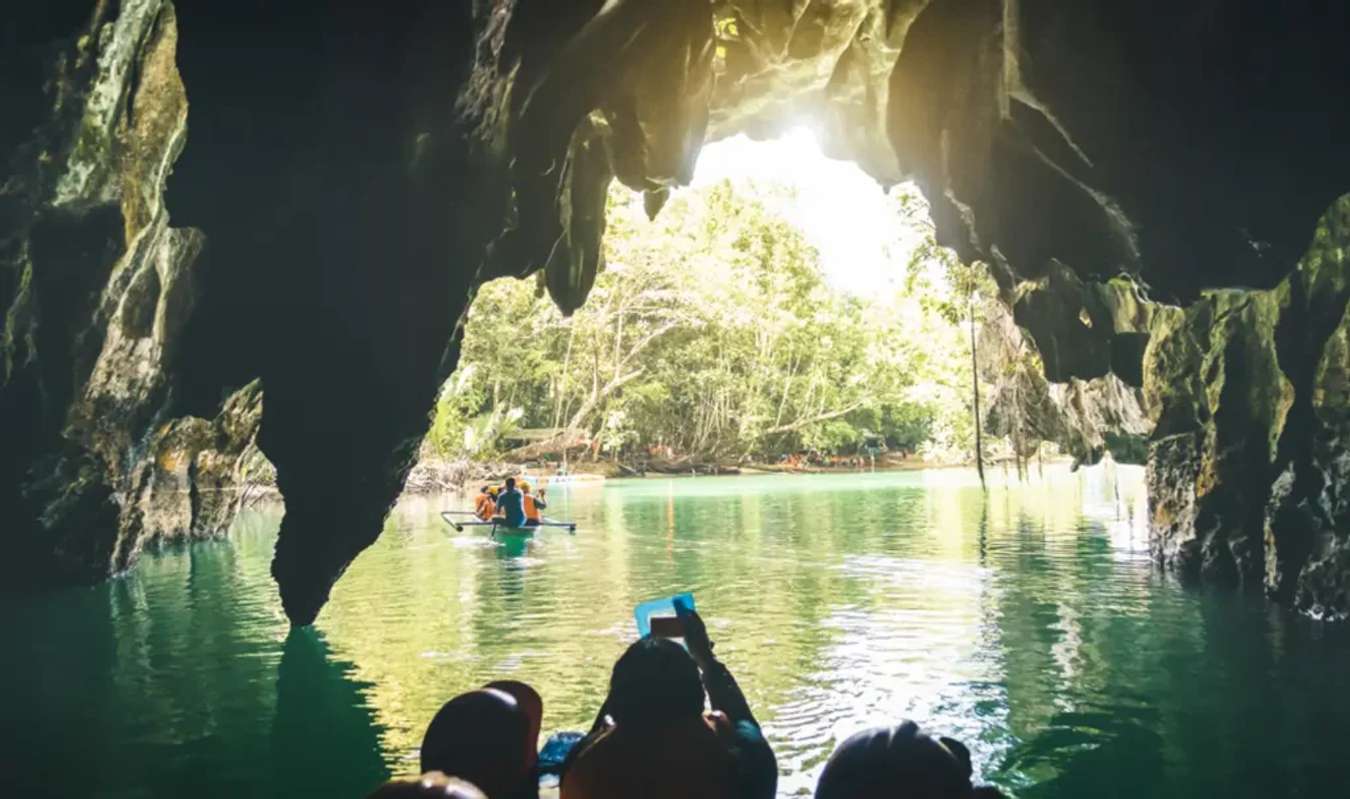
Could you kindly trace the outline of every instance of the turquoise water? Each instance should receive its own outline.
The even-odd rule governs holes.
[[[981,774],[1023,797],[1343,796],[1350,776],[1350,631],[1290,616],[1248,596],[1184,589],[1149,565],[1140,470],[1101,467],[1073,475],[1059,467],[1026,485],[992,486],[986,499],[968,472],[647,480],[553,492],[553,515],[578,520],[578,534],[544,530],[529,543],[497,544],[479,532],[454,533],[436,512],[464,503],[453,497],[407,499],[398,506],[378,544],[355,561],[313,630],[289,631],[268,572],[280,508],[244,513],[230,538],[147,556],[133,575],[93,587],[0,603],[0,681],[5,720],[0,796],[358,796],[387,775],[413,772],[420,732],[442,700],[506,675],[534,683],[546,700],[545,730],[583,727],[596,712],[612,662],[634,635],[632,607],[641,600],[692,589],[721,654],[745,688],[779,756],[783,796],[806,795],[835,743],[863,726],[912,717],[969,743]]]

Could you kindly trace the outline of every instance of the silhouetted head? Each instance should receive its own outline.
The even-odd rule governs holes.
[[[506,490],[513,490],[516,486],[516,481],[514,477],[509,477],[505,479],[504,485]]]
[[[484,494],[489,494],[491,487],[485,484],[479,491]]]
[[[491,799],[505,799],[520,787],[531,774],[524,753],[524,745],[531,723],[512,695],[493,689],[482,689],[457,696],[441,707],[427,728],[421,747],[421,770],[437,771],[468,780],[478,787]]]
[[[538,740],[542,724],[543,705],[541,696],[529,685],[519,681],[505,680],[490,682],[485,688],[499,690],[513,697],[527,720],[527,732],[524,749],[528,767],[533,768],[537,760],[538,750]]]
[[[369,795],[366,799],[487,799],[484,793],[472,784],[461,779],[451,778],[440,772],[430,772],[415,780],[401,780],[388,782]]]
[[[969,750],[959,742],[949,738],[935,739],[923,733],[915,722],[907,721],[896,727],[866,730],[850,737],[831,756],[817,784],[816,799],[970,799],[1002,796],[995,788],[972,788],[970,779],[972,772]]]
[[[608,704],[609,713],[619,725],[650,726],[701,715],[704,704],[704,691],[697,665],[683,647],[669,640],[647,636],[634,643],[617,661],[612,672]]]

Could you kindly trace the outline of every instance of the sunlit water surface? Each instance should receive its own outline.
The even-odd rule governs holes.
[[[1075,475],[1060,467],[1025,485],[992,486],[986,498],[967,472],[631,481],[554,493],[552,514],[577,520],[578,534],[546,530],[526,545],[448,529],[436,512],[464,503],[453,497],[407,499],[398,506],[379,542],[352,564],[314,629],[289,633],[268,569],[281,509],[248,511],[228,539],[149,555],[129,578],[0,604],[5,765],[0,780],[4,795],[193,796],[305,795],[358,796],[387,775],[413,772],[421,730],[443,699],[494,678],[513,677],[535,684],[546,701],[545,731],[584,727],[593,716],[614,660],[635,635],[631,609],[640,600],[691,589],[723,656],[745,688],[779,757],[783,796],[807,796],[828,753],[858,728],[912,717],[971,745],[980,774],[1023,797],[1341,796],[1350,779],[1350,641],[1345,630],[1294,618],[1247,596],[1185,589],[1153,570],[1148,559],[1140,470],[1100,467]]]

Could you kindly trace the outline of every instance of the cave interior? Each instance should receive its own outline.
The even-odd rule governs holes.
[[[651,214],[690,179],[702,144],[736,134],[768,139],[809,117],[830,157],[853,161],[884,186],[913,179],[928,198],[941,244],[992,269],[1004,301],[1041,354],[1048,382],[1116,380],[1147,412],[1151,547],[1158,562],[1198,579],[1249,587],[1315,616],[1350,615],[1350,271],[1350,158],[1348,7],[1316,0],[1123,3],[1106,0],[620,0],[408,2],[378,9],[362,4],[63,0],[22,6],[3,25],[7,110],[0,128],[7,177],[0,185],[0,426],[0,498],[14,586],[97,580],[130,568],[149,544],[224,533],[239,506],[233,488],[254,442],[274,465],[286,509],[272,570],[292,622],[312,623],[346,566],[375,539],[416,455],[437,391],[455,366],[461,319],[482,281],[539,274],[564,313],[580,307],[603,261],[604,197],[614,180],[643,194]]]

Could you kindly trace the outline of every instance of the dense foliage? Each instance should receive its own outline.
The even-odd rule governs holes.
[[[819,255],[798,230],[770,209],[777,189],[723,182],[707,189],[682,191],[654,222],[646,220],[640,201],[621,188],[611,194],[605,268],[583,309],[564,319],[532,281],[499,280],[482,287],[469,313],[459,369],[444,389],[427,446],[440,457],[493,457],[517,446],[536,456],[586,448],[599,457],[644,458],[651,454],[725,461],[766,460],[802,449],[849,455],[879,443],[946,461],[971,457],[971,361],[962,323],[980,294],[922,228],[923,245],[896,248],[895,279],[864,298],[830,288],[822,274]],[[897,230],[915,213],[915,196],[904,195],[896,202]]]

